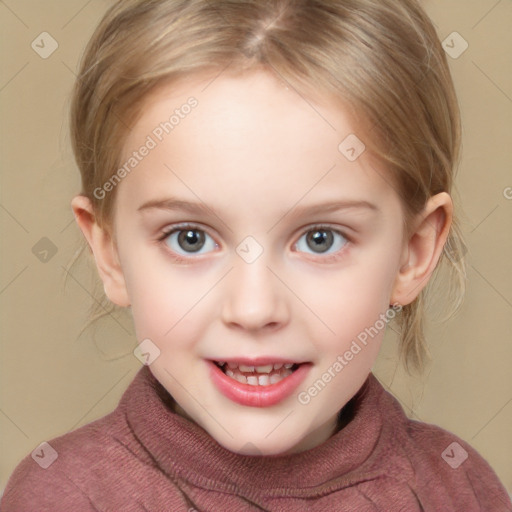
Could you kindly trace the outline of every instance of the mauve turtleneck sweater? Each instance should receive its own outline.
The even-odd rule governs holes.
[[[173,412],[173,400],[145,366],[139,371],[111,414],[48,442],[58,456],[45,470],[28,454],[18,465],[9,480],[1,502],[1,512],[37,511],[41,512],[120,511],[224,512],[228,511],[326,512],[415,511],[438,512],[499,512],[512,510],[512,504],[503,486],[487,462],[464,441],[439,427],[408,419],[397,400],[384,389],[371,372],[363,386],[342,411],[342,428],[321,445],[300,453],[267,457],[243,455],[231,452],[220,445],[200,426]],[[51,450],[44,445],[34,455],[40,462],[51,457]]]

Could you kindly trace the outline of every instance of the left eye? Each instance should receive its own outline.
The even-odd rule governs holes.
[[[176,229],[165,234],[162,238],[171,249],[181,255],[200,254],[202,249],[207,248],[202,252],[207,252],[214,249],[217,245],[209,235],[202,230],[195,228],[188,228],[184,229]]]
[[[296,245],[299,250],[306,252],[310,249],[311,250],[310,254],[326,254],[331,248],[335,252],[339,251],[347,243],[347,239],[342,234],[335,230],[327,228],[319,227],[318,228],[314,228],[305,233],[299,240]]]

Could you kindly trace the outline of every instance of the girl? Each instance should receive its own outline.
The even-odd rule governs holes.
[[[71,120],[73,147],[82,178],[82,192],[72,200],[73,213],[91,249],[109,301],[131,310],[139,344],[134,353],[144,363],[113,413],[45,444],[16,468],[2,500],[2,510],[245,511],[444,511],[511,510],[511,503],[490,465],[464,441],[438,427],[407,419],[401,407],[371,373],[389,320],[401,325],[401,351],[406,368],[421,369],[426,353],[422,328],[424,291],[435,269],[445,260],[456,284],[464,280],[462,245],[450,195],[460,144],[459,111],[446,59],[432,24],[415,0],[122,0],[109,9],[88,45],[74,91]]]

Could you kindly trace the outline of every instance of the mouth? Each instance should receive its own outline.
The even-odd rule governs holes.
[[[291,375],[300,367],[302,363],[293,363],[289,362],[285,363],[279,362],[269,363],[262,365],[253,365],[232,361],[227,362],[223,361],[213,361],[222,371],[225,375],[242,384],[246,384],[252,386],[269,386],[278,383]]]
[[[291,396],[307,377],[313,365],[307,362],[300,363],[289,360],[265,357],[256,359],[242,358],[235,360],[222,361],[208,360],[210,378],[216,389],[229,399],[241,405],[252,407],[266,407],[276,405]]]

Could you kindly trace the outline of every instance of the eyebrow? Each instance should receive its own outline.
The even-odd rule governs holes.
[[[363,200],[347,200],[330,201],[320,204],[312,205],[294,206],[281,214],[281,219],[293,211],[293,216],[298,216],[307,214],[328,213],[341,210],[357,209],[361,210],[364,209],[379,213],[380,209],[376,204]],[[212,213],[218,215],[214,208],[208,207],[205,203],[199,202],[193,202],[182,200],[175,198],[167,198],[163,199],[155,199],[145,202],[136,210],[142,212],[154,209],[159,209],[173,211],[184,211],[193,214],[205,214]]]

